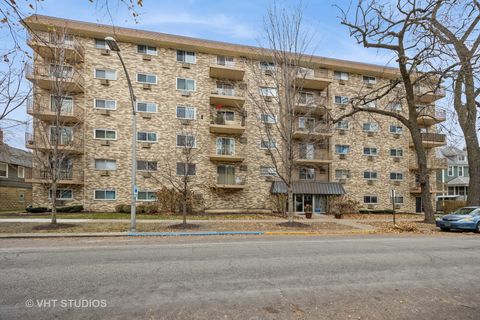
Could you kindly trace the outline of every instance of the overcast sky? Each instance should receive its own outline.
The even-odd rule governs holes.
[[[123,6],[110,8],[110,15],[107,14],[105,8],[99,8],[87,0],[46,0],[37,8],[37,13],[47,15],[64,18],[115,25],[187,36],[251,45],[257,45],[262,39],[263,18],[270,2],[269,0],[251,0],[229,1],[203,0],[161,1],[145,0],[143,7],[139,8],[140,16],[137,24],[132,18],[128,11]],[[305,26],[312,35],[314,54],[329,57],[384,65],[388,64],[392,65],[390,57],[371,49],[365,49],[356,43],[349,35],[347,28],[339,24],[339,11],[333,4],[346,8],[351,0],[308,0],[303,2],[305,9],[304,16]],[[24,138],[25,126],[17,126],[6,131],[6,138],[9,144],[24,148]],[[24,121],[28,118],[24,107],[10,117]],[[287,6],[294,7],[298,1],[282,1]]]

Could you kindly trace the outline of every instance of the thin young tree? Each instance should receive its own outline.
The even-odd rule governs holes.
[[[308,52],[310,43],[310,36],[303,23],[303,7],[300,5],[293,9],[278,7],[275,3],[269,8],[264,21],[264,32],[266,40],[266,45],[260,44],[260,49],[255,53],[256,59],[247,63],[256,86],[248,87],[247,94],[254,107],[254,113],[258,120],[258,127],[262,141],[262,147],[266,149],[277,176],[285,185],[286,189],[288,206],[287,210],[288,222],[293,223],[294,205],[293,193],[294,171],[298,167],[295,161],[305,155],[304,143],[310,143],[325,146],[325,140],[315,133],[329,130],[327,119],[318,116],[317,111],[324,106],[315,108],[320,99],[312,99],[302,94],[306,78],[316,75],[320,71],[312,69],[311,56]],[[298,124],[301,113],[303,118],[316,117],[320,120],[313,123],[302,123],[302,128]],[[300,139],[294,133],[299,130],[306,130]]]
[[[426,3],[413,0],[398,0],[393,3],[388,1],[365,1],[359,0],[353,7],[346,9],[339,8],[341,24],[349,28],[351,36],[355,38],[357,42],[367,48],[390,53],[398,64],[398,76],[391,81],[373,90],[365,90],[351,100],[352,111],[345,114],[334,120],[336,122],[360,112],[374,113],[396,119],[407,128],[411,136],[418,164],[418,180],[421,190],[421,195],[426,222],[434,223],[435,219],[430,186],[430,175],[427,165],[427,153],[423,141],[421,129],[417,121],[420,110],[417,109],[417,102],[419,98],[428,94],[436,94],[440,88],[443,78],[436,70],[429,69],[423,62],[434,55],[436,38],[426,37],[419,37],[419,30],[429,21],[434,7],[432,3]],[[407,111],[403,113],[392,109],[395,104],[383,103],[387,99],[395,99],[398,103],[407,105]],[[368,104],[373,101],[379,101],[378,108],[369,108]]]
[[[48,43],[49,59],[36,56],[35,65],[27,67],[27,76],[32,82],[34,86],[34,95],[28,107],[29,113],[34,116],[33,123],[33,136],[27,137],[27,144],[34,149],[34,156],[33,161],[35,170],[34,177],[43,181],[44,191],[49,193],[51,210],[51,223],[56,224],[59,189],[59,181],[76,179],[81,170],[74,169],[74,154],[83,149],[82,136],[79,131],[83,117],[83,108],[79,105],[74,105],[75,95],[80,92],[79,87],[84,85],[82,77],[76,69],[76,64],[83,62],[74,55],[69,54],[72,48],[78,44],[74,43],[73,39],[65,29],[57,30],[51,29],[46,39],[46,35],[34,34],[32,39]],[[82,50],[79,46],[74,50]]]

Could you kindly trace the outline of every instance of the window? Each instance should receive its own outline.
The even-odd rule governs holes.
[[[217,111],[217,121],[220,122],[219,124],[225,123],[225,121],[234,121],[235,117],[235,112],[231,111]]]
[[[73,111],[73,99],[72,97],[64,96],[56,96],[52,95],[51,97],[50,95],[50,110],[55,113],[60,110],[61,113],[66,114],[71,114]]]
[[[367,195],[365,197],[364,195],[364,200],[363,200],[365,204],[374,204],[378,203],[378,199],[377,196]]]
[[[456,167],[459,169],[457,169],[458,171],[458,176],[463,176],[464,174],[464,167],[460,166]]]
[[[56,192],[56,199],[59,200],[69,200],[73,199],[73,190],[71,189],[57,189]],[[51,189],[50,191],[49,189],[49,198],[51,199],[53,194]]]
[[[264,97],[277,97],[278,93],[277,89],[272,87],[260,87],[260,95]]]
[[[403,157],[403,149],[390,149],[390,156],[395,157]]]
[[[376,171],[364,171],[363,174],[364,179],[371,180],[376,180],[378,177],[378,175]]]
[[[230,56],[219,56],[221,55],[217,56],[217,63],[218,65],[227,66],[235,66],[234,57]]]
[[[377,108],[377,102],[376,100],[372,100],[374,101],[365,102],[363,106],[365,108]]]
[[[96,109],[115,110],[116,110],[116,101],[114,100],[94,99],[94,108]]]
[[[157,55],[157,48],[152,46],[144,45],[137,45],[137,53],[148,55]]]
[[[191,79],[179,78],[177,78],[176,82],[176,86],[177,90],[194,91],[196,87],[195,80]]]
[[[25,168],[22,166],[18,166],[17,169],[17,176],[18,178],[22,178],[23,179],[25,175]]]
[[[137,170],[142,171],[157,171],[157,161],[139,160],[137,160]]]
[[[349,79],[349,74],[347,72],[335,71],[334,72],[334,79],[337,80],[348,81]]]
[[[363,83],[369,85],[377,84],[376,83],[376,78],[371,76],[363,76]]]
[[[277,173],[275,167],[264,166],[260,166],[260,175],[263,176],[277,176]]]
[[[335,178],[338,179],[345,179],[350,178],[350,170],[342,169],[339,169],[335,170]]]
[[[378,155],[378,151],[376,147],[364,147],[363,150],[363,155],[374,156]]]
[[[95,69],[95,78],[99,79],[116,80],[117,78],[116,70],[110,69]]]
[[[102,189],[98,190],[94,190],[94,200],[116,200],[116,190],[114,189]]]
[[[194,64],[196,63],[196,59],[195,52],[179,50],[177,50],[177,53],[176,58],[178,62],[182,62]]]
[[[398,112],[403,110],[403,108],[401,102],[392,102],[387,105],[387,108],[391,110],[391,111]]]
[[[52,127],[54,126],[50,127],[50,140],[51,144],[56,144],[56,139],[59,138],[58,145],[66,145],[70,144],[73,140],[73,128],[71,127]],[[57,137],[57,130],[59,130],[58,135]]]
[[[315,169],[313,168],[299,168],[299,179],[302,180],[314,180],[315,178]]]
[[[117,138],[117,133],[115,130],[103,129],[95,129],[94,133],[94,137],[95,139],[108,140],[116,140]]]
[[[217,89],[217,93],[220,95],[233,96],[235,96],[235,90],[233,84],[230,83],[218,82],[216,84]]]
[[[137,132],[137,141],[148,142],[157,142],[157,133],[155,132],[143,132],[139,131],[141,132]]]
[[[188,119],[192,120],[196,119],[196,109],[195,107],[187,106],[177,106],[176,109],[176,114],[178,119]]]
[[[404,197],[402,196],[395,196],[393,200],[394,200],[394,204],[403,204],[404,202]]]
[[[137,196],[137,200],[140,201],[154,201],[157,199],[156,196],[156,192],[152,191],[139,191]]]
[[[268,114],[261,114],[260,117],[261,122],[266,123],[276,123],[276,115]]]
[[[116,170],[117,168],[117,164],[116,160],[106,159],[95,159],[95,169],[98,170]]]
[[[458,155],[457,158],[459,162],[462,162],[466,160],[465,157],[465,155]]]
[[[395,125],[390,125],[389,128],[389,132],[395,134],[402,134],[403,132],[403,127]]]
[[[50,64],[50,76],[53,77],[65,79],[63,78],[71,78],[73,75],[73,67],[71,66],[55,64]]]
[[[217,184],[233,185],[237,183],[235,176],[235,168],[234,166],[226,165],[221,165],[217,166]]]
[[[315,159],[315,144],[311,143],[303,143],[299,145],[299,155],[300,159]]]
[[[349,103],[349,98],[345,96],[335,96],[334,100],[335,102],[335,104],[345,105]]]
[[[454,174],[454,167],[452,166],[448,166],[448,171],[447,175],[449,176],[453,176]]]
[[[273,62],[261,61],[260,63],[260,67],[261,69],[266,71],[267,70],[271,70],[271,71],[275,70],[275,63]]]
[[[136,111],[139,112],[156,113],[157,111],[157,105],[156,103],[148,102],[137,102],[136,105]]]
[[[349,122],[345,120],[343,120],[336,123],[336,128],[342,130],[348,130],[349,128]]]
[[[316,103],[315,102],[314,94],[310,92],[299,92],[299,99],[298,103],[300,104],[304,104],[308,105]]]
[[[367,123],[363,123],[363,131],[368,132],[377,132],[378,130],[378,124],[373,122],[365,122]]]
[[[335,152],[338,154],[348,154],[350,150],[350,146],[346,145],[335,145]]]
[[[8,164],[4,163],[0,163],[0,177],[8,178]]]
[[[176,136],[176,143],[177,147],[187,147],[196,148],[196,137],[192,135],[188,135],[180,134]]]
[[[154,74],[149,74],[137,73],[137,81],[138,83],[153,84],[157,84],[157,76]]]
[[[399,172],[390,172],[390,179],[393,180],[403,180],[403,173]]]
[[[305,117],[299,117],[298,122],[299,129],[313,129],[315,126],[315,118]]]
[[[315,74],[314,69],[303,67],[299,67],[298,71],[297,72],[297,76],[300,77],[314,77]]]
[[[235,153],[235,139],[233,138],[228,138],[220,137],[216,139],[216,154],[219,155],[234,155]]]
[[[101,39],[95,39],[95,48],[98,49],[109,49],[109,48],[105,40]]]
[[[272,149],[276,148],[276,141],[269,139],[262,139],[260,144],[260,148],[263,149]]]
[[[196,164],[190,163],[176,163],[176,174],[180,176],[184,176],[186,175],[191,176],[195,176],[196,174]]]

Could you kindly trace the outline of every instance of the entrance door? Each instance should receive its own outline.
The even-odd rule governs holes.
[[[416,197],[416,213],[418,213],[423,212],[423,208],[422,199],[421,197]]]
[[[305,208],[308,204],[310,207],[313,213],[313,195],[309,194],[304,194],[303,197],[304,211],[305,209]]]
[[[314,195],[314,212],[319,213],[325,213],[326,211],[326,203],[327,205],[326,196],[324,195]]]
[[[301,194],[296,194],[294,198],[295,198],[295,212],[303,212],[303,195]]]

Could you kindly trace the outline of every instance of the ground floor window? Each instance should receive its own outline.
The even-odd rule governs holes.
[[[59,200],[69,200],[73,199],[73,190],[71,189],[57,189],[56,192],[56,199]],[[51,199],[53,194],[52,190],[49,190],[49,198]]]
[[[295,212],[304,212],[305,206],[310,205],[315,213],[325,213],[327,208],[327,200],[325,195],[311,194],[295,194],[294,197]]]
[[[156,199],[156,192],[152,191],[139,191],[138,193],[137,200],[140,201],[155,201]]]
[[[100,190],[95,190],[94,193],[94,200],[115,200],[116,198],[116,190],[112,189],[104,189]]]

